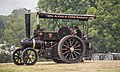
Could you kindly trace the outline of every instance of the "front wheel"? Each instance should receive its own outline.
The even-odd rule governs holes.
[[[27,48],[23,51],[22,56],[22,58],[23,62],[27,65],[33,65],[37,62],[38,56],[37,52],[35,52],[37,51],[31,48]]]
[[[20,48],[19,48],[15,50],[12,55],[12,59],[14,63],[14,64],[19,65],[24,65],[24,64],[21,58],[22,53],[22,49]]]
[[[81,61],[82,61],[83,58],[85,54],[85,45],[82,39],[77,36],[73,35],[68,35],[64,37],[60,40],[60,41],[58,45],[58,54],[62,61],[68,63],[75,63]]]

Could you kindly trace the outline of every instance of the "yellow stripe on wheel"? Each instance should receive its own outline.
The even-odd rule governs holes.
[[[35,48],[35,39],[33,39],[33,48]]]

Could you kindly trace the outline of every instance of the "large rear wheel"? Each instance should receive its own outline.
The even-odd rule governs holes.
[[[58,54],[62,61],[68,63],[75,63],[81,61],[82,61],[83,58],[85,54],[85,45],[82,39],[77,36],[73,35],[68,35],[64,37],[60,40],[60,41],[58,45]]]

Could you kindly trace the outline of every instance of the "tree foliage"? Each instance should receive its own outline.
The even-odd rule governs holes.
[[[2,39],[3,41],[5,27],[4,28],[5,22],[6,21],[4,21],[6,17],[2,16],[0,16],[0,43],[3,43]]]
[[[10,17],[12,16],[8,17],[8,21],[7,19],[4,32],[4,39],[8,44],[18,46],[18,45],[20,41],[20,38],[21,40],[24,36],[25,32],[24,24],[24,20],[23,17],[18,17],[20,16],[16,17]]]

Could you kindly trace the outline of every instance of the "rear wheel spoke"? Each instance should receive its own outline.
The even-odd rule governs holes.
[[[69,50],[65,48],[63,49],[61,50]]]
[[[74,51],[75,53],[80,55],[80,53],[76,51]]]
[[[73,49],[76,50],[82,50],[80,49]]]
[[[75,58],[79,58],[78,57],[74,51],[73,53],[75,56]]]
[[[71,54],[70,52],[69,59],[70,61],[71,59]]]
[[[74,60],[74,57],[73,52],[71,55],[73,60]]]
[[[65,57],[66,59],[68,57],[69,53],[67,53]]]
[[[68,51],[66,51],[62,54],[65,54],[69,52],[69,49]]]
[[[65,43],[68,47],[69,45],[67,41],[66,40]]]
[[[73,45],[75,40],[73,38],[72,41],[72,45]]]
[[[77,45],[78,41],[77,40],[73,46],[74,47]]]
[[[69,43],[71,47],[72,45],[72,43],[70,39],[69,38]]]
[[[80,47],[80,44],[74,47],[75,48]]]
[[[70,47],[64,44],[62,45],[66,47],[66,48],[70,48]]]

